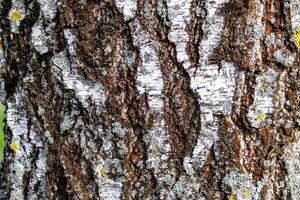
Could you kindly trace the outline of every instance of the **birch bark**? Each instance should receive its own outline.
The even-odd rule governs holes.
[[[156,199],[209,200],[217,199],[272,200],[300,200],[300,70],[300,0],[135,0],[78,0],[1,0],[0,5],[0,62],[1,100],[6,106],[6,150],[0,173],[0,199],[20,200],[27,199],[96,199],[110,200],[127,199],[152,200]]]

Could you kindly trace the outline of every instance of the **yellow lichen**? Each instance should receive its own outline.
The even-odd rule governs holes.
[[[300,26],[296,29],[295,29],[293,33],[294,43],[298,49],[299,47],[300,49]]]
[[[228,196],[228,200],[235,200],[235,196],[232,194]]]
[[[102,167],[100,167],[98,171],[99,175],[103,176],[105,173],[105,169]]]
[[[259,114],[258,117],[259,122],[261,122],[265,121],[265,117],[266,118],[264,114]]]
[[[243,198],[248,198],[250,196],[251,192],[251,190],[249,189],[247,189],[243,191]]]
[[[13,9],[11,13],[11,19],[14,21],[19,21],[21,17],[21,14],[19,10],[15,9]]]
[[[265,91],[269,86],[269,85],[266,81],[265,84],[264,82],[262,86]]]
[[[17,152],[19,148],[19,144],[14,142],[15,143],[11,143],[10,145],[10,149],[14,152],[16,153]]]

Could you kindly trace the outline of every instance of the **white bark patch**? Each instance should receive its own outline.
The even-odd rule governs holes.
[[[170,139],[165,129],[165,123],[162,117],[163,99],[162,93],[163,87],[163,82],[158,55],[158,44],[151,40],[149,34],[145,33],[138,21],[132,21],[131,26],[132,30],[136,30],[132,32],[134,45],[139,48],[142,62],[137,74],[137,87],[140,93],[147,92],[149,99],[148,103],[152,113],[155,115],[155,119],[153,127],[145,134],[143,139],[147,145],[147,151],[148,155],[147,164],[148,168],[153,169],[154,175],[157,181],[158,187],[160,190],[161,199],[165,196],[163,195],[170,196],[171,200],[174,197],[170,191],[170,186],[174,183],[175,179],[174,180],[175,175],[168,170],[169,158],[171,151]]]
[[[4,103],[6,99],[7,93],[5,89],[5,80],[2,78],[0,78],[0,103],[4,104],[2,103]]]
[[[240,161],[240,166],[241,166],[243,171],[247,171],[245,167],[244,168],[245,164],[245,163],[247,159],[246,157],[247,153],[247,145],[244,139],[243,135],[239,135],[238,137],[240,146],[239,155],[241,155],[240,158],[239,163]]]
[[[108,179],[100,188],[100,195],[101,199],[108,200],[120,200],[122,196],[123,191],[122,190],[123,184],[119,182],[112,180],[113,179]]]
[[[256,83],[254,97],[254,101],[249,110],[247,117],[250,122],[252,126],[258,128],[266,124],[267,116],[269,114],[273,113],[274,109],[273,96],[275,88],[276,76],[277,76],[276,72],[272,69],[270,69],[261,75],[256,78]]]
[[[111,178],[106,174],[111,170],[109,169],[112,165],[115,167],[120,171],[124,173],[122,168],[121,165],[121,161],[118,159],[113,159],[109,158],[105,160],[105,161],[101,159],[99,161],[101,162],[93,162],[95,167],[95,177],[97,177],[97,179],[99,186],[99,192],[101,199],[108,200],[120,200],[122,196],[123,192],[122,187],[123,189],[124,176],[122,179],[122,176],[118,178]]]
[[[202,30],[204,31],[204,37],[202,41],[200,43],[199,49],[200,49],[199,53],[200,57],[200,64],[204,64],[208,62],[209,61],[209,57],[213,52],[218,45],[221,40],[222,32],[224,25],[224,17],[216,13],[219,9],[224,4],[228,2],[228,0],[216,0],[214,1],[207,1],[205,4],[205,8],[207,12],[206,20],[205,21],[202,26]]]
[[[95,168],[95,176],[97,179],[99,186],[99,192],[101,199],[109,200],[113,199],[116,200],[121,198],[123,192],[122,187],[123,189],[123,183],[125,180],[125,171],[122,162],[119,158],[114,158],[112,153],[112,149],[114,145],[112,139],[116,134],[119,137],[117,146],[119,147],[117,150],[120,156],[125,156],[128,151],[126,146],[121,145],[126,143],[120,138],[125,138],[127,131],[126,129],[122,128],[121,123],[116,122],[111,125],[113,125],[112,129],[104,132],[102,128],[98,129],[100,134],[103,141],[102,147],[100,155],[106,155],[105,159],[98,155],[96,159],[89,159],[93,160],[93,164]],[[89,153],[87,149],[92,149],[91,147],[83,145],[82,148],[85,152],[86,156],[93,154]],[[108,175],[108,173],[119,174],[118,178],[113,178]],[[82,139],[86,136],[81,136]]]
[[[167,136],[165,132],[164,127],[165,126],[163,121],[161,121],[161,123],[156,125],[158,126],[156,127],[151,129],[148,134],[145,135],[144,140],[148,145],[148,159],[147,161],[148,167],[154,170],[154,174],[158,174],[160,173],[162,168],[167,168],[166,163],[167,165],[167,160],[169,157],[171,151],[171,147],[169,143],[168,142],[169,137]]]
[[[197,167],[201,167],[204,163],[211,147],[218,137],[217,135],[218,129],[218,120],[213,116],[218,114],[227,115],[231,114],[231,104],[232,104],[235,87],[235,66],[230,63],[222,62],[220,66],[211,63],[209,59],[221,40],[224,17],[217,13],[219,9],[223,4],[229,2],[226,0],[220,0],[216,1],[205,2],[207,13],[206,19],[202,27],[204,34],[204,39],[201,41],[199,55],[200,53],[200,69],[194,73],[193,69],[188,71],[191,77],[191,87],[198,93],[201,112],[201,130],[198,137],[196,145],[193,152],[192,159],[188,158],[185,158],[184,164],[186,172],[191,175],[194,173],[193,166],[191,163],[196,162]]]
[[[235,110],[237,113],[238,114],[240,114],[241,111],[242,101],[241,97],[242,99],[243,94],[245,94],[246,90],[246,86],[245,82],[246,80],[245,73],[242,71],[238,71],[236,77],[236,83],[239,83],[237,84],[236,85],[236,89],[234,98],[234,102]]]
[[[97,105],[99,113],[104,106],[106,99],[106,95],[102,85],[91,80],[87,80],[78,73],[77,68],[80,63],[75,57],[76,54],[74,37],[70,30],[66,29],[64,32],[65,37],[67,41],[68,45],[69,54],[72,56],[71,63],[67,57],[66,58],[66,53],[62,52],[54,56],[52,59],[57,77],[62,80],[63,83],[67,88],[75,91],[77,97],[86,109],[90,104],[87,99],[91,99],[94,104]]]
[[[286,67],[291,66],[293,63],[295,59],[296,54],[293,54],[289,52],[281,50],[282,49],[277,49],[279,50],[276,50],[273,56],[274,56],[276,62],[280,63],[281,64]]]
[[[273,51],[273,49],[277,49],[276,50],[273,54],[273,57],[275,61],[285,67],[290,67],[294,62],[296,55],[296,53],[289,51],[291,50],[286,49],[284,44],[282,38],[276,38],[274,33],[271,33],[266,35],[265,41],[264,41],[267,47],[267,50],[265,51]]]
[[[135,16],[137,8],[137,0],[115,0],[115,4],[124,16],[124,18],[126,21],[131,19]]]
[[[190,20],[191,19],[190,12],[191,0],[186,0],[182,1],[176,0],[168,0],[167,3],[168,4],[169,18],[171,22],[171,28],[168,36],[171,42],[174,42],[176,46],[177,56],[178,61],[183,63],[183,67],[187,70],[190,66],[189,57],[186,50],[187,43],[189,39],[189,36],[185,29],[187,24]]]
[[[173,190],[176,194],[176,197],[180,199],[190,199],[205,200],[205,198],[201,198],[201,197],[198,192],[200,188],[201,184],[199,180],[198,181],[196,176],[181,176],[174,186]]]
[[[226,174],[222,181],[222,187],[225,188],[230,188],[230,190],[228,191],[224,191],[227,193],[228,197],[231,196],[235,197],[235,199],[252,200],[260,200],[261,198],[261,194],[263,190],[263,187],[273,182],[273,180],[265,177],[258,181],[257,181],[255,185],[253,183],[253,174],[241,173],[237,171],[231,171],[230,173]],[[274,199],[272,195],[273,195],[272,191],[268,190],[266,195],[266,199],[269,200]]]
[[[38,1],[40,5],[40,7],[43,13],[44,18],[47,20],[52,20],[56,17],[57,11],[57,0],[38,0]]]
[[[47,151],[48,153],[47,147],[44,147],[39,149],[40,151],[38,158],[36,162],[35,170],[31,173],[33,173],[31,180],[30,178],[29,188],[27,196],[27,199],[37,200],[41,198],[47,198],[46,196],[45,189],[46,185],[45,180],[45,176],[47,165],[46,161],[47,157]],[[36,192],[36,188],[38,185],[38,192]]]
[[[30,169],[30,163],[28,159],[32,150],[31,143],[28,142],[28,122],[27,117],[24,112],[22,112],[24,108],[24,104],[22,98],[22,91],[17,90],[12,99],[7,101],[7,111],[6,115],[7,123],[6,121],[8,127],[11,131],[12,137],[11,144],[8,144],[9,147],[12,144],[17,144],[18,148],[15,149],[14,153],[11,153],[11,155],[6,155],[14,162],[10,166],[9,175],[7,175],[8,179],[8,183],[12,189],[10,193],[10,200],[20,200],[24,199],[23,186],[23,177],[26,172]]]
[[[235,70],[236,72],[235,66],[231,63],[225,62],[221,62],[220,65],[214,64],[210,61],[210,57],[220,42],[224,25],[224,17],[219,15],[218,11],[224,4],[228,2],[227,0],[221,0],[217,1],[210,1],[205,3],[205,9],[207,12],[206,19],[202,26],[204,33],[204,37],[200,44],[199,49],[200,59],[199,61],[200,67],[195,73],[193,69],[188,70],[191,78],[191,88],[196,91],[199,96],[199,101],[201,112],[201,129],[198,135],[197,142],[191,157],[186,157],[184,160],[184,167],[185,171],[189,176],[193,176],[195,172],[195,168],[200,169],[205,162],[208,154],[213,144],[218,138],[218,131],[219,125],[216,115],[230,115],[232,107],[234,91],[235,91]],[[197,180],[191,181],[190,185],[197,186]],[[215,194],[216,198],[220,194]]]
[[[48,52],[47,41],[48,39],[46,35],[43,27],[42,26],[41,21],[37,21],[33,27],[32,26],[31,41],[32,43],[34,48],[41,54],[44,54]]]
[[[76,138],[80,138],[79,144],[82,151],[82,155],[88,160],[89,160],[94,170],[94,176],[97,183],[99,187],[99,194],[101,199],[108,200],[114,199],[112,200],[122,199],[121,197],[123,192],[122,188],[125,180],[125,170],[122,164],[121,159],[113,157],[115,150],[119,152],[119,156],[124,158],[128,150],[125,144],[125,140],[127,132],[127,129],[123,128],[121,124],[118,122],[111,123],[112,127],[107,126],[104,130],[102,126],[96,126],[96,128],[94,124],[88,124],[81,119],[78,119],[71,134],[75,134]],[[102,146],[99,153],[98,145],[95,142],[95,140],[100,137],[102,140]],[[116,141],[113,141],[116,136],[118,137],[117,144],[118,148],[114,147]],[[118,176],[111,177],[110,174],[114,174]],[[111,120],[116,121],[112,116],[109,121]],[[93,133],[89,132],[93,129]],[[93,198],[92,196],[89,198]]]
[[[138,68],[137,77],[137,88],[140,94],[147,92],[149,100],[148,102],[150,109],[155,112],[160,113],[163,106],[162,92],[163,86],[163,82],[158,55],[158,49],[159,47],[157,43],[151,40],[149,34],[144,31],[141,26],[137,20],[134,20],[130,25],[133,31],[132,36],[133,34],[133,41],[134,45],[138,47],[140,52],[140,56],[142,60],[141,66]]]
[[[251,59],[251,63],[254,67],[258,64],[260,67],[262,64],[262,57],[260,40],[264,31],[263,17],[264,13],[264,5],[260,0],[256,0],[253,2],[255,9],[249,15],[247,18],[247,22],[248,22],[245,32],[249,35],[249,41],[253,41],[254,45],[252,49],[249,49],[249,56]]]
[[[138,21],[134,21],[130,26],[136,31],[132,32],[134,45],[139,48],[140,54],[142,61],[141,65],[138,70],[137,75],[137,88],[140,94],[147,92],[149,100],[148,103],[151,110],[156,113],[160,113],[163,106],[162,92],[163,88],[163,82],[158,55],[158,49],[159,47],[157,43],[151,40],[149,34],[143,31],[141,26]]]
[[[15,162],[12,164],[11,171],[15,171],[15,173],[11,174],[14,177],[11,177],[9,181],[12,182],[12,183],[11,188],[12,186],[12,190],[10,193],[10,200],[22,200],[24,199],[23,188],[23,177],[25,173],[25,167],[23,166],[23,162],[25,162],[20,158],[13,161]]]
[[[5,56],[4,47],[1,38],[0,41],[0,67],[1,69],[4,64],[6,59],[5,60]],[[0,36],[2,36],[1,33]]]
[[[193,152],[193,158],[197,158],[197,159],[201,166],[205,161],[210,148],[213,144],[218,138],[218,121],[215,117],[215,115],[230,115],[232,107],[234,91],[235,89],[235,66],[230,63],[223,62],[219,71],[219,65],[202,65],[199,71],[195,75],[192,80],[192,88],[198,93],[199,97],[199,101],[201,112],[201,130],[198,137],[196,145]]]
[[[295,131],[296,142],[289,147],[284,150],[285,154],[284,153],[284,158],[286,162],[286,167],[288,174],[287,181],[289,190],[290,190],[292,198],[290,199],[300,199],[300,131]]]
[[[197,72],[193,80],[192,86],[194,90],[196,90],[200,97],[199,102],[202,107],[202,112],[206,114],[213,112],[213,114],[220,114],[227,115],[231,113],[231,107],[233,94],[235,87],[235,67],[232,63],[222,62],[220,69],[218,65],[209,65],[201,67]]]
[[[257,196],[259,195],[260,189],[258,192],[258,188],[255,187],[251,181],[251,177],[250,176],[246,174],[242,174],[235,171],[232,171],[226,175],[222,181],[222,185],[225,189],[226,188],[230,187],[231,191],[227,191],[228,196],[234,196],[236,200],[237,199],[250,200],[258,200]]]
[[[20,105],[22,105],[22,101],[21,98],[22,98],[19,92],[18,91],[14,98],[14,101],[16,102],[8,101],[7,104],[7,110],[6,115],[7,125],[10,129],[12,132],[12,136],[14,137],[18,137],[27,134],[28,130],[27,129],[28,122],[26,117],[19,112],[19,110],[17,110],[15,106],[19,104]]]
[[[124,176],[124,173],[122,167],[122,161],[118,159],[107,159],[102,165],[98,165],[98,171],[97,169],[98,175],[98,181],[100,186],[99,188],[99,192],[101,199],[108,200],[121,200],[122,198],[123,190],[123,183],[125,179],[123,175],[123,177],[113,178],[106,175],[110,170],[111,167],[115,168],[120,171],[117,172],[118,173],[122,172]],[[101,169],[105,169],[104,174],[99,174],[99,170],[101,173]],[[116,172],[112,172],[115,173],[116,173]]]
[[[64,29],[63,34],[64,32],[64,36],[67,42],[68,46],[67,46],[70,56],[75,57],[76,55],[76,51],[75,36],[72,32],[72,30],[68,29]]]
[[[137,87],[139,92],[142,93],[146,92],[148,95],[149,99],[148,104],[149,102],[149,107],[154,111],[160,112],[163,106],[162,94],[163,84],[162,75],[160,69],[159,59],[157,53],[157,48],[158,48],[154,43],[150,44],[149,43],[140,46],[140,53],[142,60],[142,64],[138,71],[137,78],[137,83],[138,83]]]
[[[10,195],[10,199],[21,200],[27,198],[34,199],[38,199],[42,197],[46,198],[45,191],[45,181],[46,163],[47,147],[45,147],[41,138],[35,131],[35,124],[37,123],[34,118],[30,119],[33,124],[28,124],[28,117],[24,111],[27,108],[23,100],[24,97],[22,95],[26,92],[17,88],[16,92],[12,98],[7,101],[7,127],[11,130],[12,138],[8,145],[11,149],[12,145],[17,145],[17,147],[7,155],[12,161],[8,177],[8,183],[12,189]],[[27,197],[24,196],[24,184],[23,180],[25,173],[29,172],[31,171]],[[34,162],[35,166],[32,165],[33,161],[33,147],[38,154],[38,158],[36,162]],[[30,81],[31,79],[27,77],[22,80],[26,81]],[[28,129],[30,125],[30,130]]]
[[[88,99],[90,98],[98,107],[99,108],[103,108],[106,100],[106,96],[102,86],[101,85],[85,79],[79,75],[75,67],[77,65],[75,64],[70,64],[70,63],[64,52],[61,52],[53,57],[52,62],[53,60],[54,66],[52,67],[56,67],[59,68],[58,70],[54,69],[60,73],[61,73],[62,77],[58,76],[60,78],[62,78],[63,83],[66,87],[67,88],[75,91],[76,95],[79,100],[83,105],[86,108],[88,108],[90,104],[89,105]]]
[[[290,7],[291,19],[292,29],[294,30],[298,28],[299,26],[300,28],[300,0],[290,0]]]
[[[290,105],[290,103],[286,98],[286,94],[285,92],[287,88],[286,87],[286,81],[288,78],[287,71],[283,71],[280,73],[278,73],[277,78],[276,90],[275,93],[273,101],[274,101],[274,106],[278,109],[280,109],[285,110],[284,105]],[[278,126],[279,124],[284,126],[286,127],[290,125],[291,128],[293,123],[289,120],[283,120],[285,121],[281,124],[280,123],[281,120],[276,123]]]

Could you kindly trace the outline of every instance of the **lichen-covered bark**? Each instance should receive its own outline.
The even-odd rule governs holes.
[[[5,157],[0,166],[0,199],[103,199],[107,200],[122,199],[192,199],[203,200],[222,199],[271,200],[275,199],[300,200],[300,107],[299,103],[300,89],[300,0],[181,0],[107,0],[103,1],[39,0],[34,1],[20,0],[2,0],[0,8],[1,27],[0,50],[1,100],[6,106],[6,143]]]

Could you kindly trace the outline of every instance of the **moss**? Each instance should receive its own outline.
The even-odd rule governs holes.
[[[4,134],[3,127],[4,129],[4,124],[3,119],[4,121],[4,115],[5,107],[4,105],[0,103],[0,161],[3,157],[4,149],[5,145]]]

